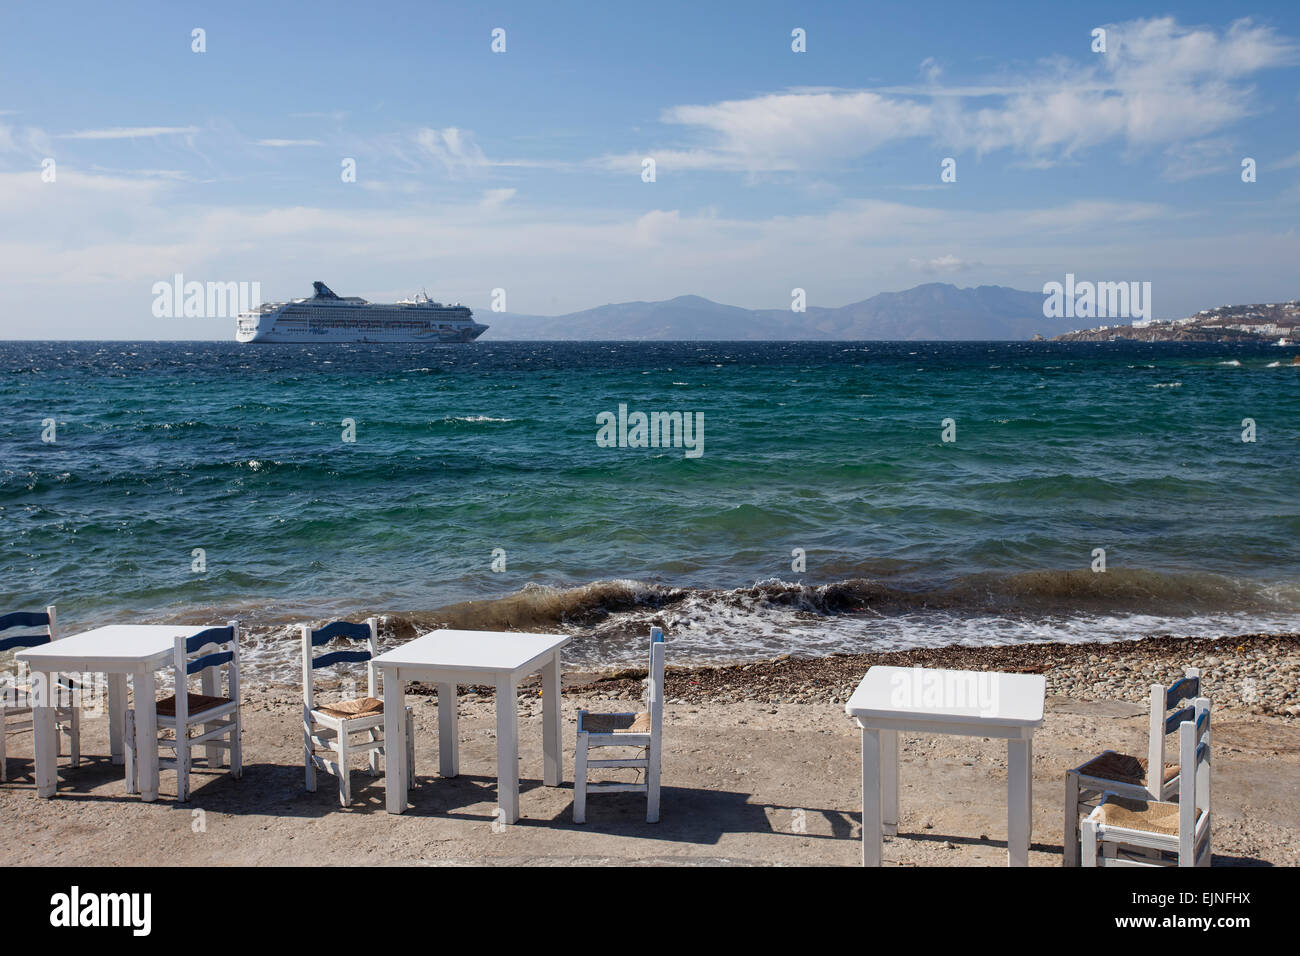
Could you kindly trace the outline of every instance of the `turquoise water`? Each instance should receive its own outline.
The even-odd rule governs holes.
[[[664,622],[679,660],[943,643],[1078,639],[1300,628],[1300,372],[1289,350],[1269,347],[1059,343],[479,343],[467,346],[241,346],[223,343],[0,343],[0,609],[58,604],[64,631],[120,620],[243,620],[252,628],[253,665],[274,672],[294,659],[287,623],[369,613],[391,614],[396,636],[430,623],[573,630],[575,656],[600,661],[640,655],[646,623]],[[597,415],[627,409],[703,415],[703,449],[599,447]],[[1242,442],[1243,418],[1256,421],[1257,441]],[[1092,572],[1095,548],[1105,549],[1106,573]],[[955,420],[955,442],[941,441],[943,419]],[[44,420],[56,420],[55,442],[42,441]],[[344,418],[355,421],[355,441],[344,441]]]

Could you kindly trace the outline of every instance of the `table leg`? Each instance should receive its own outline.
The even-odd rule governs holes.
[[[560,655],[557,651],[542,669],[543,714],[544,786],[553,787],[561,786],[563,774],[561,736],[562,731]]]
[[[458,777],[458,701],[456,684],[439,682],[437,686],[438,690],[439,767],[441,777]]]
[[[384,780],[387,813],[402,814],[406,808],[408,793],[408,776],[405,764],[406,745],[405,694],[404,684],[395,671],[389,671],[383,679],[385,771]]]
[[[517,822],[519,814],[518,804],[519,790],[517,690],[514,680],[503,678],[496,682],[498,771],[498,792],[501,823],[510,824]]]
[[[32,671],[31,676],[33,699],[32,714],[34,759],[38,797],[49,798],[55,796],[57,788],[57,760],[58,744],[53,693],[55,676],[52,672]]]
[[[882,859],[881,752],[881,731],[863,727],[862,732],[862,835],[863,845],[862,854],[863,866],[881,866]]]
[[[120,673],[107,674],[109,737],[111,761],[113,765],[121,765],[125,763],[123,742],[127,704],[127,675]]]
[[[899,743],[897,731],[880,731],[881,756],[882,834],[894,836],[898,833],[899,805],[899,782],[898,773]]]
[[[156,683],[153,669],[148,669],[134,673],[132,680],[135,701],[136,751],[138,782],[141,797],[146,803],[157,800],[159,788],[159,752],[156,707]]]
[[[1027,866],[1031,834],[1031,788],[1032,784],[1031,767],[1031,740],[1010,738],[1008,742],[1008,865],[1013,866]]]

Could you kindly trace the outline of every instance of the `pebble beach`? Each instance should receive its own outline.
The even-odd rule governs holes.
[[[560,865],[855,865],[860,862],[860,738],[842,703],[873,663],[1037,672],[1047,677],[1045,723],[1034,737],[1032,866],[1061,867],[1064,773],[1104,749],[1144,752],[1147,685],[1177,678],[1184,666],[1197,665],[1214,706],[1214,865],[1220,866],[1300,865],[1300,721],[1296,721],[1300,635],[1258,634],[1202,640],[1159,638],[1102,644],[951,647],[881,654],[777,659],[724,666],[671,669],[668,676],[661,822],[646,824],[643,797],[622,793],[591,799],[585,826],[571,823],[574,725],[578,708],[628,710],[643,693],[639,671],[566,672],[563,693],[564,784],[542,787],[541,703],[536,686],[520,687],[521,820],[510,827],[495,824],[495,706],[490,688],[460,689],[461,776],[449,780],[437,776],[437,695],[415,684],[407,695],[415,716],[417,784],[403,816],[384,812],[384,781],[353,767],[354,804],[342,809],[328,776],[313,794],[303,789],[299,691],[290,685],[254,685],[247,693],[244,711],[246,770],[242,780],[200,768],[189,803],[175,802],[175,777],[164,771],[159,800],[148,805],[123,793],[122,768],[108,762],[104,719],[84,722],[85,764],[74,771],[61,759],[59,796],[49,802],[35,796],[29,734],[9,739],[9,782],[0,786],[0,807],[15,837],[0,848],[0,865],[43,864]],[[900,832],[883,843],[886,866],[1000,866],[1005,864],[1006,749],[996,740],[902,734]],[[637,772],[611,769],[610,780]]]

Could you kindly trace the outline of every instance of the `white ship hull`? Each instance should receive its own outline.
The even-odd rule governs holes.
[[[451,344],[472,342],[489,327],[473,321],[471,309],[458,305],[446,306],[423,297],[390,305],[372,304],[356,297],[340,298],[318,281],[314,298],[262,306],[239,315],[237,319],[236,341],[243,343],[369,343],[373,344],[400,343]]]
[[[405,331],[380,329],[366,331],[342,329],[271,330],[237,331],[236,340],[242,343],[410,343],[414,342],[437,343],[470,343],[481,334],[482,327],[476,331],[467,330],[447,331],[434,329]]]

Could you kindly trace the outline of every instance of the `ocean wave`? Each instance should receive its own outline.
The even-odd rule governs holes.
[[[932,611],[989,614],[1023,619],[1105,613],[1133,613],[1172,616],[1206,613],[1300,613],[1300,587],[1264,584],[1205,573],[1168,573],[1124,568],[1097,573],[1086,569],[968,574],[934,587],[898,585],[867,578],[853,578],[821,584],[808,584],[775,578],[758,581],[747,587],[724,589],[677,587],[626,579],[597,581],[566,589],[532,584],[503,597],[463,602],[412,617],[412,623],[470,629],[591,628],[619,618],[703,613],[755,615],[771,609],[824,618],[852,615],[890,616]]]
[[[532,584],[508,595],[456,603],[432,610],[381,614],[377,609],[358,608],[336,615],[359,619],[376,613],[381,619],[381,645],[390,647],[437,628],[558,632],[574,636],[565,657],[573,666],[606,666],[640,661],[649,626],[662,626],[671,639],[676,662],[684,664],[742,660],[782,653],[825,654],[954,644],[981,645],[1050,641],[1063,642],[1112,641],[1155,635],[1206,636],[1273,631],[1300,631],[1300,585],[1251,582],[1202,573],[1173,574],[1139,570],[1043,570],[1017,573],[968,575],[933,587],[910,587],[859,577],[815,585],[769,578],[739,589],[678,587],[629,579],[600,580],[566,588]],[[190,609],[186,622],[235,616],[246,622],[247,662],[252,678],[294,682],[299,665],[298,623],[324,623],[303,615],[266,618],[262,607]]]

